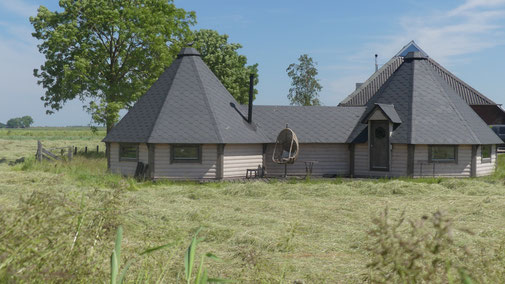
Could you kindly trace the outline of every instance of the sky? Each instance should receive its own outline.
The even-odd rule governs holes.
[[[379,64],[384,64],[412,39],[431,57],[476,89],[499,104],[505,104],[505,0],[435,0],[331,1],[313,0],[309,1],[259,0],[174,0],[177,7],[196,12],[198,24],[192,29],[213,29],[222,34],[228,34],[230,42],[240,43],[243,47],[238,52],[247,56],[249,64],[259,63],[259,84],[255,87],[260,91],[254,104],[269,105],[289,105],[287,94],[291,84],[286,72],[287,65],[296,62],[300,54],[308,54],[316,61],[321,85],[320,99],[324,105],[335,106],[355,89],[355,83],[365,81],[374,71],[374,55],[378,54]],[[68,102],[63,109],[52,115],[46,115],[43,103],[40,99],[45,92],[33,75],[33,69],[43,64],[44,58],[37,50],[37,41],[30,34],[34,31],[27,18],[36,14],[37,9],[41,4],[55,11],[58,7],[58,0],[0,0],[0,122],[6,122],[9,118],[30,115],[35,119],[35,126],[62,126],[87,125],[91,123],[90,115],[84,111],[82,101]]]

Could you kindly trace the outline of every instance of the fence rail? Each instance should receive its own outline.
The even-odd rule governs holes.
[[[44,148],[41,142],[42,141],[37,141],[37,149],[36,158],[39,162],[43,160],[53,161],[58,160],[60,160],[66,157],[68,161],[71,161],[73,156],[73,146],[54,148]],[[54,150],[59,150],[59,155],[54,153]]]

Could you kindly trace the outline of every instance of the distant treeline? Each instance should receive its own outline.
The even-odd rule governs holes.
[[[30,116],[22,116],[24,117],[13,118],[8,120],[6,124],[0,122],[0,128],[27,128],[31,126],[34,122],[33,118]]]

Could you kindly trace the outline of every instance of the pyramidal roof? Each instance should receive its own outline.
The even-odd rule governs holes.
[[[411,52],[417,53],[421,56],[425,57],[431,66],[442,79],[446,81],[455,92],[469,105],[497,105],[495,102],[485,96],[481,93],[470,86],[429,57],[413,40],[406,45],[392,58],[385,64],[358,88],[354,91],[339,104],[341,106],[364,106],[378,91],[382,86],[402,64],[406,56]]]
[[[402,123],[394,129],[391,139],[391,143],[413,144],[496,144],[501,143],[499,138],[495,134],[450,85],[447,81],[443,79],[423,53],[419,51],[407,53],[401,64],[382,85],[379,89],[366,103],[367,110],[363,113],[364,118],[379,104],[391,105],[399,116]],[[367,127],[367,124],[357,123],[349,142],[358,140],[363,137]]]
[[[121,120],[105,137],[104,142],[161,143],[193,143],[197,144],[210,143],[263,143],[268,141],[265,135],[253,124],[248,123],[239,109],[239,105],[218,79],[202,60],[199,53],[193,47],[187,47],[182,49],[177,58],[162,74],[149,90],[137,102]]]

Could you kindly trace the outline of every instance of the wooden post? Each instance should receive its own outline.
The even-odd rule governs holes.
[[[478,146],[476,145],[472,145],[471,154],[471,167],[470,176],[472,177],[476,177],[477,175],[477,169],[476,171],[477,165],[477,154]]]
[[[413,144],[408,144],[407,147],[407,176],[411,178],[414,177],[414,173],[415,163],[414,165],[415,159],[414,160],[415,152],[415,145]]]
[[[74,146],[74,156],[77,155],[77,147]]]
[[[68,149],[68,154],[67,152],[68,156],[68,161],[71,161],[72,160],[72,156],[73,152],[72,146],[69,146]]]
[[[97,153],[99,153],[99,145],[97,145],[96,148]]]
[[[37,155],[37,159],[40,163],[42,160],[42,144],[39,139],[37,142],[37,152],[36,157]]]
[[[355,144],[349,144],[349,161],[350,159],[349,166],[349,175],[352,179],[354,177],[355,173]]]
[[[216,174],[216,179],[219,180],[223,179],[224,175],[224,152],[225,144],[218,144],[217,149],[217,155]]]
[[[87,154],[88,147],[86,145],[85,150],[85,154]]]

